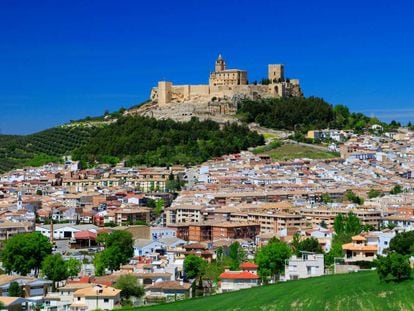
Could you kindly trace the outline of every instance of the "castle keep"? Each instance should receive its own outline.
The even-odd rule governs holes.
[[[226,62],[220,54],[215,63],[215,71],[210,73],[208,85],[174,85],[170,82],[164,81],[158,81],[158,87],[154,87],[151,91],[151,100],[161,106],[169,105],[174,103],[197,102],[206,102],[226,100],[232,100],[235,98],[248,98],[253,99],[281,97],[302,96],[302,92],[299,84],[299,80],[295,79],[285,79],[284,74],[284,66],[281,64],[268,64],[268,79],[265,84],[248,84],[247,71],[238,69],[227,69]]]

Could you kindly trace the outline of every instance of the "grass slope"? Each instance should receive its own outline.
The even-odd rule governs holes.
[[[381,283],[375,271],[327,276],[289,282],[266,286],[208,297],[182,301],[170,304],[165,304],[135,309],[152,311],[163,310],[252,310],[334,310],[343,311],[371,310],[369,311],[381,310],[414,310],[414,280],[409,280],[399,283]]]
[[[332,152],[319,150],[315,148],[310,147],[297,144],[291,144],[287,143],[277,146],[272,147],[271,143],[270,145],[258,147],[253,150],[253,153],[258,154],[265,154],[270,155],[271,158],[276,161],[286,161],[294,159],[304,158],[313,159],[326,159],[339,157],[339,154]]]

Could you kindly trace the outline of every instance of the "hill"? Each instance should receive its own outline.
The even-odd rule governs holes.
[[[60,162],[61,156],[72,153],[71,151],[87,143],[94,133],[96,129],[92,127],[84,127],[77,126],[73,127],[57,127],[48,129],[34,134],[22,136],[16,135],[0,135],[0,172],[4,172],[16,168],[26,166],[38,166],[50,162]]]
[[[74,159],[78,159],[87,164],[93,164],[97,161],[107,163],[115,163],[124,158],[129,165],[169,166],[174,164],[191,165],[201,163],[211,158],[231,153],[236,153],[253,146],[264,144],[264,137],[249,130],[247,126],[234,123],[222,126],[210,120],[200,121],[196,117],[187,122],[177,122],[170,119],[164,120],[139,116],[123,116],[113,123],[99,130],[89,142],[73,152]]]
[[[125,158],[130,165],[141,164],[150,166],[179,164],[188,165],[200,163],[213,157],[236,152],[265,143],[263,137],[251,131],[245,126],[235,124],[226,124],[222,126],[212,121],[200,121],[194,118],[187,122],[177,122],[169,119],[165,120],[157,120],[153,118],[138,116],[124,116],[120,113],[114,118],[89,118],[26,136],[10,135],[0,135],[0,173],[16,168],[27,166],[38,166],[50,162],[60,162],[63,155],[73,155],[74,160],[80,160],[85,166],[100,163],[107,163],[114,164]]]
[[[321,98],[315,97],[289,97],[287,98],[276,98],[256,100],[243,100],[238,105],[237,114],[240,119],[246,122],[254,122],[264,127],[274,129],[285,129],[305,133],[309,130],[314,129],[336,128],[337,129],[351,129],[360,132],[369,125],[378,124],[387,125],[374,118],[370,118],[360,113],[351,113],[347,107],[343,105],[338,105],[334,106],[328,103]]]
[[[227,293],[204,298],[200,298],[142,308],[128,309],[123,310],[146,310],[150,311],[175,310],[272,310],[328,310],[349,311],[368,310],[372,311],[379,310],[383,311],[408,310],[414,310],[414,296],[412,292],[414,288],[414,280],[409,280],[399,283],[381,283],[375,271],[355,273],[327,276],[270,285],[231,293]]]

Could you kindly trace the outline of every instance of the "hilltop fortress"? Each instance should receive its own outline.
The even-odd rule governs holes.
[[[220,54],[215,63],[215,71],[210,73],[208,85],[173,85],[171,82],[163,81],[158,82],[158,87],[154,87],[151,92],[151,100],[158,102],[159,105],[166,105],[174,103],[184,103],[190,101],[203,99],[209,101],[231,100],[235,97],[240,98],[247,98],[254,99],[276,97],[302,96],[302,92],[299,84],[299,80],[295,79],[285,79],[284,72],[284,66],[281,64],[268,64],[268,77],[264,84],[249,84],[247,71],[238,69],[227,69],[225,61]]]
[[[247,99],[276,98],[296,96],[302,96],[302,92],[299,84],[299,80],[295,79],[285,79],[284,66],[281,64],[272,64],[268,65],[268,77],[259,82],[249,83],[247,70],[237,69],[227,69],[226,62],[220,54],[215,63],[215,70],[209,74],[209,84],[201,85],[174,85],[168,81],[159,81],[158,86],[152,88],[149,102],[134,109],[127,112],[127,114],[136,114],[153,117],[159,119],[171,118],[177,121],[188,121],[191,117],[195,116],[201,119],[212,119],[217,122],[237,121],[234,115],[237,111],[237,104],[240,100]]]

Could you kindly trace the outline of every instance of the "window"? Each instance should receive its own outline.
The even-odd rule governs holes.
[[[104,300],[104,303],[108,303],[109,301],[108,297],[107,299],[106,297]]]

